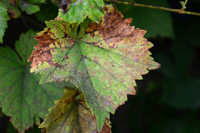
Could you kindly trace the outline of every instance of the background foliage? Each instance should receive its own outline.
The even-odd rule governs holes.
[[[151,50],[156,61],[161,63],[161,68],[144,76],[144,80],[137,82],[138,86],[136,95],[127,97],[129,98],[125,104],[118,108],[114,116],[111,115],[111,124],[113,133],[130,133],[134,132],[139,133],[168,133],[196,133],[200,132],[200,108],[199,110],[200,102],[200,74],[199,67],[200,57],[199,53],[200,47],[200,37],[199,39],[200,31],[200,17],[188,15],[184,15],[153,9],[134,7],[123,5],[116,5],[125,17],[132,17],[133,19],[132,25],[134,25],[138,28],[147,30],[147,34],[146,37],[155,45]],[[31,15],[28,9],[21,7],[15,9],[11,8],[22,15],[16,19],[11,18],[8,22],[8,26],[1,47],[10,46],[13,50],[17,49],[15,46],[15,41],[19,40],[20,34],[26,32],[30,29],[37,31],[42,30],[45,26],[43,21],[52,19],[56,17],[58,8],[49,1],[47,0],[47,4],[41,3],[28,3],[33,5],[34,9],[36,12],[39,4],[40,11],[35,14]],[[162,0],[158,1],[154,0],[138,0],[135,2],[175,8],[182,8],[178,0]],[[0,123],[0,132],[4,133],[17,133],[10,122],[8,117],[1,113]],[[200,0],[189,0],[187,6],[187,10],[200,12]],[[41,131],[36,126],[32,129],[25,132],[27,133],[40,133]],[[11,12],[10,15],[18,15]]]

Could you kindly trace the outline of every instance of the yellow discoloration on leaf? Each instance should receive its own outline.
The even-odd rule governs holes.
[[[33,68],[33,70],[32,68],[30,72],[36,72],[40,69],[37,69],[39,68],[42,69],[48,68],[52,66],[50,65],[46,62],[43,63],[41,62],[38,63],[38,68]]]

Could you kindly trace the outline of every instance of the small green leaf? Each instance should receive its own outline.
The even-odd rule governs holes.
[[[72,1],[69,6],[69,10],[65,13],[64,12],[62,9],[59,9],[58,18],[65,21],[66,22],[73,23],[77,23],[78,25],[86,19],[86,17],[90,18],[93,21],[98,23],[101,18],[104,14],[103,12],[104,2],[103,0],[72,0]]]
[[[182,4],[182,9],[186,9],[186,6],[184,1],[180,1],[181,6]]]
[[[188,1],[189,0],[184,0],[186,1],[180,1],[180,3],[182,6],[182,10],[186,9],[186,5]]]
[[[5,30],[7,27],[7,21],[10,19],[8,15],[7,16],[7,11],[3,4],[0,2],[0,43],[3,43],[3,38]]]
[[[32,14],[40,10],[39,6],[37,5],[30,4],[26,2],[22,1],[20,5],[21,10],[26,12],[28,14]]]
[[[18,131],[22,132],[30,127],[34,125],[34,118],[36,119],[35,123],[39,124],[38,117],[44,118],[45,114],[48,114],[48,109],[54,105],[53,101],[59,99],[63,94],[63,86],[68,84],[63,82],[61,83],[54,83],[39,85],[40,75],[30,74],[29,69],[30,71],[30,63],[26,63],[27,60],[33,49],[33,46],[37,43],[33,38],[36,32],[29,31],[25,34],[21,34],[19,41],[16,42],[16,50],[22,59],[21,61],[17,54],[12,50],[8,47],[4,48],[0,47],[0,63],[1,61],[0,70],[0,107],[2,107],[2,110],[6,115],[11,116],[13,125]]]

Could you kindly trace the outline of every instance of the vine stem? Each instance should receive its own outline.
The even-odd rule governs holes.
[[[182,9],[175,9],[163,7],[156,6],[150,5],[141,4],[133,2],[134,1],[130,2],[123,2],[116,0],[104,0],[105,2],[109,2],[113,3],[113,2],[117,4],[123,4],[128,5],[141,7],[145,7],[150,8],[163,10],[167,11],[174,12],[181,14],[188,14],[193,15],[200,16],[200,13],[194,12],[186,11]]]
[[[25,15],[21,15],[21,17],[23,21],[26,20],[34,24],[40,28],[44,29],[46,27],[44,26],[33,19]],[[27,25],[27,23],[24,24]],[[29,25],[28,27],[30,28]]]

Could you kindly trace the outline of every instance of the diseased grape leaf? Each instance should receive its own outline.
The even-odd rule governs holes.
[[[7,21],[10,19],[8,15],[7,16],[7,11],[3,4],[0,2],[0,43],[3,43],[3,38],[5,30],[7,27]]]
[[[93,21],[98,23],[101,18],[104,14],[103,13],[104,1],[102,0],[71,0],[71,1],[70,5],[69,3],[67,9],[59,9],[58,17],[62,20],[66,21],[65,22],[81,24],[79,23],[83,22],[86,18],[86,17],[90,18]]]
[[[46,132],[47,133],[59,133],[57,132],[64,133],[97,133],[98,131],[97,126],[97,122],[95,118],[92,114],[90,110],[87,106],[85,101],[84,94],[75,89],[65,89],[64,92],[64,96],[60,99],[56,101],[55,102],[55,106],[49,110],[50,112],[46,117],[43,122],[40,126],[39,128],[45,128]],[[111,133],[111,130],[109,124],[107,126],[106,122],[104,123],[104,127],[101,132],[102,133]]]
[[[0,107],[2,107],[2,111],[7,115],[11,117],[11,120],[14,126],[19,132],[23,132],[34,124],[34,118],[36,124],[40,124],[39,117],[43,118],[48,113],[48,109],[54,105],[54,101],[60,98],[63,94],[63,89],[64,85],[69,85],[63,82],[61,83],[52,83],[40,85],[39,84],[40,75],[31,74],[29,71],[30,69],[30,63],[27,63],[27,60],[33,49],[33,47],[37,42],[33,37],[36,33],[32,31],[28,31],[26,34],[22,34],[19,39],[16,43],[16,50],[20,56],[22,61],[18,56],[14,50],[12,50],[8,47],[4,48],[0,47],[0,63],[1,61],[0,68]]]
[[[123,15],[111,6],[104,7],[105,15],[99,23],[90,23],[85,34],[82,34],[75,39],[70,36],[75,32],[74,30],[75,24],[71,25],[62,21],[53,20],[53,21],[46,22],[47,27],[34,38],[39,41],[28,61],[32,62],[31,72],[41,72],[42,76],[40,83],[50,82],[55,81],[70,80],[85,94],[86,102],[92,112],[96,116],[99,132],[102,128],[105,120],[109,115],[109,112],[114,113],[118,106],[123,104],[127,99],[127,94],[135,94],[134,86],[136,86],[135,79],[142,79],[142,75],[148,73],[148,70],[156,69],[160,66],[158,63],[154,62],[152,57],[150,57],[151,54],[148,50],[154,45],[143,38],[146,31],[138,29],[133,26],[129,26],[132,20],[131,18],[123,20]]]

